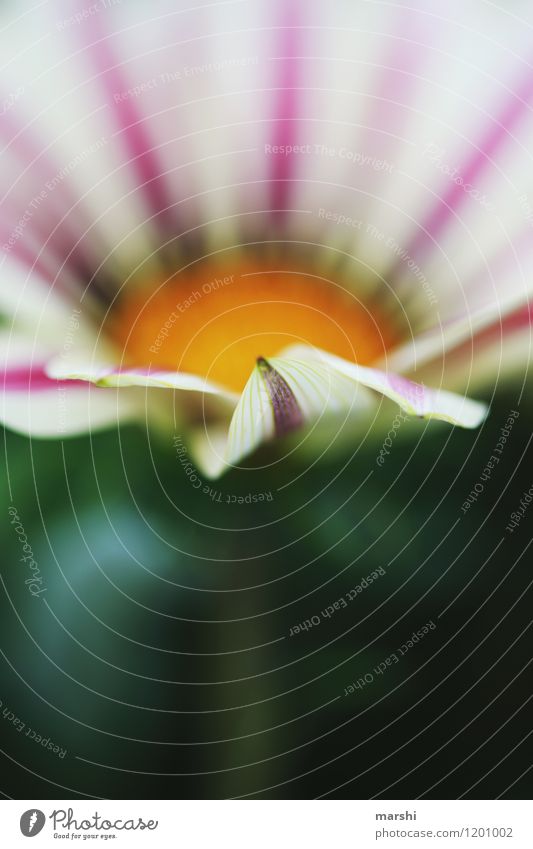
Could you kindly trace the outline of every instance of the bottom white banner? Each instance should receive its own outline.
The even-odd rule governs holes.
[[[414,802],[397,800],[377,801],[344,800],[322,801],[226,801],[174,800],[64,801],[9,800],[0,803],[1,846],[27,846],[28,839],[36,838],[35,846],[59,845],[67,841],[82,844],[102,845],[102,841],[114,846],[211,847],[234,849],[266,849],[302,846],[306,849],[324,849],[335,845],[346,847],[395,846],[414,847],[480,846],[518,848],[533,847],[533,828],[531,824],[531,807],[529,801],[468,801],[426,800]]]

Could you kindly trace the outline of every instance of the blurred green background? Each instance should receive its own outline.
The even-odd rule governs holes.
[[[405,425],[382,469],[376,464],[377,442],[353,455],[332,457],[306,471],[282,462],[262,471],[232,472],[211,486],[222,494],[220,502],[193,488],[171,446],[134,427],[61,442],[38,442],[5,432],[6,475],[2,477],[1,723],[4,795],[19,798],[329,797],[531,798],[531,722],[531,508],[512,535],[504,527],[533,481],[531,439],[532,405],[512,389],[500,394],[482,431],[472,432],[416,423]],[[477,501],[465,515],[460,507],[481,475],[511,408],[521,411],[499,464]],[[7,511],[14,504],[40,569],[47,592],[32,598],[18,540]],[[328,618],[320,613],[380,566],[385,574]],[[385,663],[414,632],[431,620],[437,625],[395,662]],[[271,502],[226,504],[226,495],[243,495],[271,491]],[[291,627],[318,615],[319,624],[290,637]],[[59,754],[42,746],[28,728],[60,748]],[[345,687],[367,675],[367,683],[345,696]],[[381,663],[387,667],[381,676],[372,671]]]

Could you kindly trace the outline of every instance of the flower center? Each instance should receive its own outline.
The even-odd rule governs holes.
[[[392,331],[379,319],[373,306],[371,314],[355,296],[341,287],[302,272],[260,268],[240,263],[238,267],[216,266],[200,263],[165,280],[152,281],[150,287],[137,287],[121,296],[110,318],[110,333],[121,350],[124,362],[131,366],[150,366],[154,369],[175,370],[197,374],[237,392],[242,390],[258,358],[273,356],[292,344],[309,344],[360,364],[367,364],[381,357],[393,341]]]

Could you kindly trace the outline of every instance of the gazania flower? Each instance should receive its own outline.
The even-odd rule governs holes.
[[[533,195],[528,195],[533,77],[527,54],[528,33],[518,18],[480,2],[449,19],[434,0],[408,4],[241,0],[196,4],[98,1],[92,4],[58,3],[2,8],[2,279],[0,289],[4,383],[2,419],[9,427],[36,436],[59,437],[136,419],[184,433],[196,462],[213,477],[253,452],[261,443],[294,432],[314,444],[335,425],[357,443],[363,427],[375,426],[375,410],[394,402],[407,414],[471,428],[482,423],[487,406],[466,396],[526,360],[531,282]]]

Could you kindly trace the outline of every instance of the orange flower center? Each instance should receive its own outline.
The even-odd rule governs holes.
[[[291,344],[309,344],[360,364],[367,364],[381,357],[393,341],[392,331],[377,318],[374,306],[371,314],[355,296],[338,286],[299,271],[265,270],[241,263],[237,267],[214,267],[204,262],[196,265],[165,280],[152,281],[150,287],[137,287],[120,298],[110,317],[110,333],[121,350],[125,365],[194,373],[237,392],[242,390],[258,358],[274,356]]]

